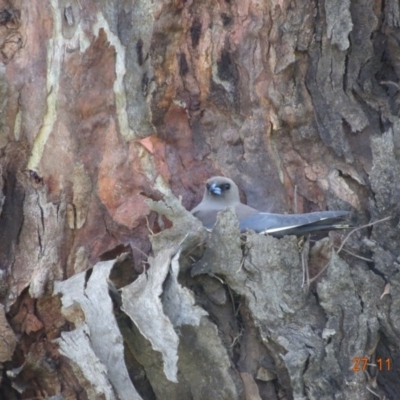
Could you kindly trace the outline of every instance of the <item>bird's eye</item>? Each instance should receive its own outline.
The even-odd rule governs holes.
[[[228,183],[224,185],[224,190],[229,190],[230,188],[230,184]]]

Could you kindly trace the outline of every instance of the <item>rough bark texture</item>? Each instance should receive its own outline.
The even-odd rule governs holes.
[[[397,1],[347,0],[270,0],[175,0],[0,0],[0,331],[0,399],[249,399],[397,399],[400,392],[400,85],[400,9]],[[213,175],[227,175],[239,184],[243,200],[253,207],[272,212],[304,212],[327,209],[350,209],[358,225],[391,216],[384,222],[356,231],[338,254],[345,232],[305,244],[294,237],[279,239],[251,234],[241,238],[232,210],[222,213],[211,235],[188,212],[201,198],[205,180]],[[304,287],[304,268],[314,277],[329,262],[329,267],[308,287]],[[362,357],[370,361],[364,372]]]

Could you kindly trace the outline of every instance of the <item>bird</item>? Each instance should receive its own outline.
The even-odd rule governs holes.
[[[324,211],[300,214],[279,214],[263,212],[244,204],[240,200],[239,191],[238,187],[234,181],[226,177],[220,176],[215,176],[207,180],[202,200],[198,205],[191,210],[192,215],[199,219],[207,230],[211,230],[215,223],[219,212],[224,210],[228,207],[233,207],[238,218],[241,233],[251,230],[261,234],[267,234],[278,238],[287,235],[294,235],[298,236],[325,231],[350,228],[349,224],[341,222],[349,216],[349,211]]]

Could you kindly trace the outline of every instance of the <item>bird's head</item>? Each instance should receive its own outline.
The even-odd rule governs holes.
[[[240,202],[239,191],[237,185],[230,179],[225,177],[217,176],[209,179],[206,184],[206,190],[205,188],[204,198],[210,200],[214,201],[223,202],[227,206],[236,204]]]

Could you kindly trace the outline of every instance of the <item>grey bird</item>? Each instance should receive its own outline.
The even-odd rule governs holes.
[[[252,230],[261,234],[268,234],[277,237],[281,237],[287,235],[301,235],[323,231],[350,228],[348,224],[341,223],[350,213],[346,211],[327,211],[299,214],[278,214],[261,212],[240,202],[238,186],[231,179],[221,176],[211,177],[207,182],[202,201],[196,207],[191,210],[191,213],[200,220],[207,229],[211,230],[215,224],[218,212],[223,210],[230,206],[234,208],[238,218],[241,232]]]

